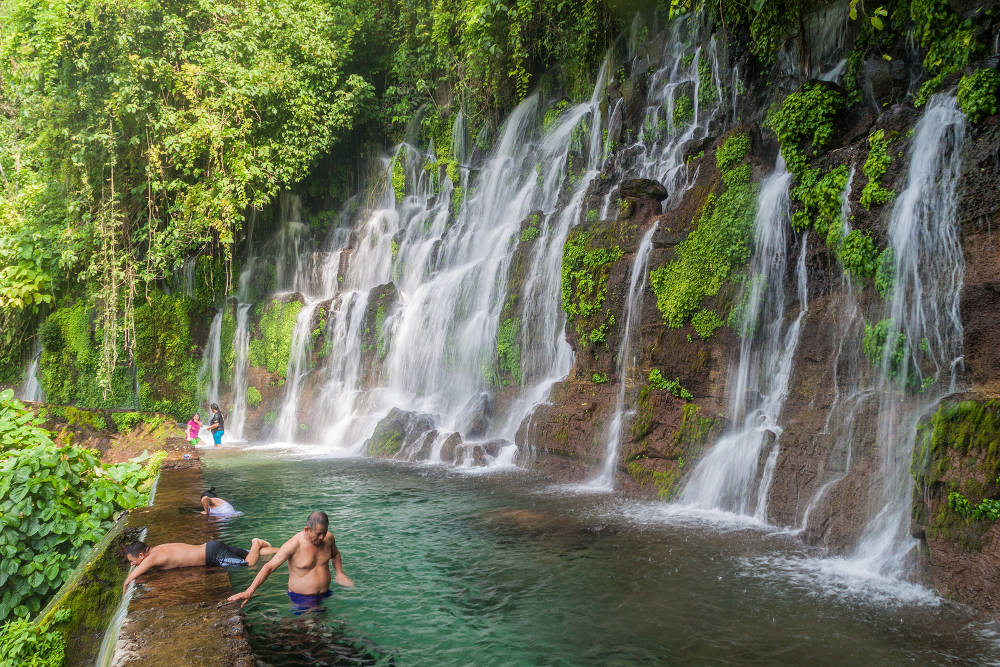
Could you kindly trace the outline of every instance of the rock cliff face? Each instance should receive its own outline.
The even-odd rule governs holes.
[[[894,287],[891,227],[896,199],[908,188],[912,165],[932,150],[916,146],[918,125],[934,105],[914,105],[922,58],[900,40],[879,42],[884,54],[849,63],[860,89],[839,86],[844,54],[815,27],[788,42],[769,71],[749,70],[722,86],[723,72],[739,72],[748,54],[727,51],[710,38],[666,68],[652,65],[679,34],[663,34],[629,55],[592,108],[598,127],[570,127],[558,178],[567,184],[538,209],[551,180],[534,153],[523,159],[535,173],[520,186],[535,197],[514,219],[488,218],[517,228],[491,283],[501,297],[495,311],[470,317],[474,271],[442,292],[455,297],[454,309],[401,342],[397,325],[419,298],[425,311],[435,309],[433,276],[468,270],[456,262],[476,218],[461,208],[462,189],[488,173],[488,166],[465,167],[453,190],[438,187],[445,177],[439,164],[409,171],[397,200],[355,227],[337,252],[334,296],[319,303],[299,291],[279,293],[253,307],[248,321],[246,434],[267,438],[287,403],[290,360],[304,354],[302,387],[292,411],[303,439],[315,441],[332,420],[360,419],[364,454],[376,457],[483,466],[509,454],[561,481],[595,479],[612,451],[613,487],[633,497],[683,500],[693,472],[725,437],[755,431],[761,454],[747,464],[755,492],[754,514],[836,554],[856,556],[885,500],[887,458],[910,471],[897,501],[912,488],[912,534],[920,543],[900,564],[940,591],[994,612],[1000,607],[1000,534],[994,520],[1000,508],[1000,465],[996,400],[1000,391],[1000,354],[996,343],[1000,308],[1000,124],[996,115],[977,119],[934,151],[960,147],[956,216],[931,223],[940,227],[956,224],[961,251],[960,356],[952,368],[929,369],[921,352],[941,343],[927,338],[885,345],[899,334],[886,314]],[[538,404],[505,430],[535,378],[525,343],[543,327],[531,289],[545,243],[562,250],[560,300],[573,361],[566,377],[530,399]],[[774,260],[786,267],[777,286],[750,261],[764,243],[753,234],[768,177],[786,172],[791,193],[781,220],[786,232]],[[764,343],[763,311],[747,314],[749,294],[778,295],[773,331],[795,336],[770,366],[749,373],[788,372],[787,385],[752,384],[740,377],[742,355]],[[401,372],[432,378],[435,364],[474,366],[482,381],[468,394],[431,408],[414,385]],[[400,355],[399,345],[417,346],[479,327],[490,320],[486,353],[470,361],[457,344],[436,358]],[[671,145],[664,176],[631,178],[659,141]],[[693,74],[669,82],[680,94],[650,116],[650,93],[687,66]],[[231,303],[222,324],[222,349],[237,348],[239,307]],[[365,290],[352,284],[367,263],[379,277]],[[582,137],[602,127],[600,159]],[[295,350],[295,327],[313,332],[304,352]],[[887,401],[908,416],[886,427]],[[796,94],[798,119],[777,116]],[[225,402],[237,400],[241,387],[223,381]],[[887,454],[886,430],[908,446]],[[893,386],[903,368],[924,381]],[[996,57],[971,64],[968,73],[997,67]],[[560,215],[570,215],[564,239],[554,233]],[[419,225],[393,227],[394,215],[419,220]],[[959,81],[958,72],[940,82],[947,95]],[[775,414],[748,414],[768,400]],[[240,362],[223,355],[226,378]],[[417,261],[428,268],[416,280],[412,272]],[[402,358],[425,364],[417,368],[396,364]],[[381,399],[397,391],[397,403]]]
[[[994,117],[967,127],[957,208],[965,271],[961,297],[961,319],[964,329],[964,358],[954,394],[921,421],[914,458],[913,535],[921,540],[917,568],[927,583],[943,593],[995,613],[1000,607],[1000,531],[984,510],[976,514],[977,503],[1000,496],[996,397],[1000,388],[1000,359],[995,342],[1000,331],[1000,160],[1000,129]],[[517,440],[534,446],[539,467],[561,480],[593,477],[603,453],[618,383],[624,381],[634,409],[625,425],[617,468],[620,489],[635,496],[675,498],[695,460],[728,428],[729,372],[738,354],[739,335],[727,326],[704,341],[690,324],[677,328],[666,327],[648,285],[643,297],[635,367],[624,378],[612,376],[622,331],[611,331],[606,346],[594,346],[568,325],[567,336],[577,355],[572,372],[522,426]],[[855,352],[863,345],[863,321],[877,321],[881,297],[873,282],[846,279],[839,256],[814,233],[807,241],[808,304],[780,422],[780,445],[766,515],[774,525],[805,528],[801,539],[843,554],[857,544],[871,511],[871,495],[880,469],[877,433],[880,405],[875,387],[879,370]],[[687,238],[708,194],[718,190],[720,177],[713,158],[726,136],[712,136],[689,165],[694,181],[678,201],[668,201],[663,214],[656,203],[662,196],[653,183],[627,183],[614,197],[622,202],[616,219],[581,224],[624,251],[607,269],[607,309],[621,314],[638,239],[656,223],[650,268],[670,262],[677,244]],[[853,166],[857,173],[845,193],[851,228],[867,231],[884,247],[891,203],[867,207],[861,202],[867,179],[860,170],[871,150],[869,137],[878,130],[890,138],[890,161],[881,185],[897,193],[904,189],[912,130],[920,114],[907,96],[906,68],[872,66],[880,71],[870,79],[879,114],[866,107],[838,118],[836,138],[816,164]],[[759,112],[770,104],[763,89],[755,88],[744,99],[757,102],[739,109],[739,117],[756,119],[746,125],[754,145],[748,160],[758,181],[777,152]],[[694,399],[687,402],[642,380],[655,368],[690,391]],[[724,289],[705,305],[727,311],[736,297]],[[968,498],[972,509],[964,517],[948,499],[955,491]],[[795,317],[794,283],[788,283],[787,318]],[[794,264],[797,245],[788,241],[788,265]],[[851,321],[853,310],[865,318]]]

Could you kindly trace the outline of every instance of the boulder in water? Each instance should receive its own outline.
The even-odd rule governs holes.
[[[481,436],[486,433],[494,414],[494,405],[492,396],[488,393],[483,392],[469,400],[463,408],[457,420],[458,429],[465,437],[470,438]]]
[[[372,435],[365,443],[365,451],[370,456],[378,458],[394,458],[407,445],[415,443],[419,438],[434,430],[434,420],[428,415],[420,413],[393,408],[377,425]]]
[[[455,463],[455,453],[457,448],[461,447],[463,443],[461,435],[457,432],[455,432],[448,436],[441,448],[440,459],[442,462],[451,463]]]

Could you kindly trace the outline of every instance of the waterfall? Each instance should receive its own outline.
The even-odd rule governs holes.
[[[374,419],[363,419],[356,424],[356,411],[358,399],[361,393],[360,385],[361,365],[361,346],[357,344],[368,304],[368,292],[353,291],[340,294],[331,306],[332,314],[329,318],[325,335],[329,349],[339,351],[328,361],[327,378],[322,388],[318,411],[324,415],[327,426],[323,441],[330,447],[344,448],[342,443],[361,442],[374,425]]]
[[[801,239],[797,273],[799,313],[790,325],[785,322],[785,282],[790,207],[789,192],[791,177],[779,156],[776,171],[764,181],[759,195],[755,226],[755,242],[749,281],[742,304],[741,337],[738,366],[730,376],[729,393],[730,397],[729,416],[734,428],[720,438],[696,466],[681,495],[681,502],[703,508],[720,509],[767,521],[767,496],[777,457],[781,428],[778,421],[786,396],[802,320],[807,310],[805,261],[806,236]]]
[[[821,464],[820,473],[825,480],[807,503],[799,526],[795,532],[800,533],[809,526],[809,519],[831,489],[851,472],[854,445],[859,436],[858,432],[860,411],[877,393],[877,388],[867,381],[862,369],[865,362],[862,347],[864,321],[859,303],[859,281],[843,269],[832,315],[836,324],[833,334],[834,355],[831,363],[833,400],[827,414],[822,433],[829,435],[831,444],[830,453]],[[856,168],[852,164],[841,200],[842,235],[845,239],[851,231],[850,199]]]
[[[238,302],[236,308],[236,328],[233,341],[234,353],[233,404],[226,425],[227,441],[239,441],[244,439],[247,405],[247,391],[248,385],[247,378],[249,350],[249,317],[252,304]]]
[[[195,275],[197,267],[198,257],[191,257],[184,262],[181,273],[182,291],[185,296],[191,298],[195,297]]]
[[[42,389],[37,374],[42,351],[40,340],[36,340],[32,353],[31,359],[25,372],[25,378],[22,384],[18,386],[15,392],[15,397],[23,401],[39,402],[44,401],[44,393]]]
[[[208,338],[199,369],[197,380],[197,384],[200,394],[199,404],[207,409],[207,405],[219,400],[220,367],[221,355],[221,328],[223,316],[223,310],[216,312],[211,323]]]
[[[369,190],[352,197],[341,211],[339,229],[314,251],[296,197],[283,193],[279,207],[280,231],[244,267],[237,298],[248,303],[262,293],[300,292],[306,303],[328,302],[321,367],[311,374],[301,373],[307,337],[297,322],[286,390],[275,432],[291,437],[296,421],[308,422],[317,442],[328,451],[358,453],[377,422],[394,408],[428,417],[442,440],[463,429],[462,416],[470,397],[484,397],[497,408],[483,431],[461,435],[466,442],[503,440],[503,455],[487,458],[497,463],[509,461],[519,426],[573,367],[573,351],[565,337],[560,285],[563,246],[574,225],[611,209],[612,195],[627,178],[654,178],[664,183],[675,202],[692,182],[684,159],[728,104],[719,53],[713,37],[698,47],[686,21],[677,21],[648,44],[648,53],[631,54],[635,71],[651,70],[642,131],[633,136],[621,126],[625,111],[622,98],[608,108],[607,91],[618,67],[609,54],[602,64],[589,100],[546,108],[539,92],[529,96],[506,118],[488,155],[476,158],[462,114],[457,114],[451,133],[451,160],[446,170],[432,144],[425,149],[415,147],[415,133],[381,160]],[[242,436],[245,413],[245,329],[237,325],[232,431]],[[502,328],[516,350],[517,366],[500,380],[497,340]],[[264,257],[276,257],[274,284],[261,291]],[[298,404],[305,395],[317,397],[306,415]],[[603,172],[614,177],[607,184],[595,180]]]
[[[299,401],[304,375],[309,372],[308,361],[311,338],[311,324],[318,302],[306,302],[298,313],[292,336],[289,359],[286,371],[286,392],[274,430],[274,438],[280,441],[293,442],[299,423],[298,417]]]
[[[889,247],[893,250],[895,283],[883,310],[885,340],[881,350],[881,397],[876,442],[881,449],[880,469],[876,477],[884,482],[873,486],[873,512],[853,556],[872,570],[888,576],[904,576],[908,571],[910,556],[918,541],[909,534],[912,488],[910,467],[918,422],[941,398],[955,390],[956,377],[962,363],[963,331],[959,309],[965,264],[957,233],[956,194],[966,122],[953,96],[934,95],[915,129],[906,184],[893,206],[888,229]]]
[[[590,485],[598,489],[613,490],[615,473],[618,463],[618,453],[620,445],[622,425],[634,411],[626,409],[626,390],[628,383],[628,372],[636,365],[636,350],[632,340],[641,319],[641,312],[647,276],[648,260],[652,245],[652,238],[658,227],[658,223],[654,223],[644,235],[639,245],[630,275],[628,295],[623,319],[624,323],[623,335],[616,361],[616,374],[619,382],[614,414],[606,432],[607,441],[605,458],[599,475],[591,481]]]

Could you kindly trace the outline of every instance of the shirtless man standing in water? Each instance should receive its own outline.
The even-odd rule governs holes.
[[[294,605],[302,609],[311,609],[319,606],[322,599],[330,596],[331,575],[329,565],[332,560],[336,574],[335,581],[342,586],[353,587],[353,581],[343,572],[341,556],[333,537],[328,531],[328,517],[324,512],[316,511],[309,515],[306,527],[282,545],[271,561],[264,565],[250,586],[243,592],[232,595],[227,601],[242,600],[241,607],[245,605],[256,590],[281,564],[287,561],[289,570],[288,593]]]

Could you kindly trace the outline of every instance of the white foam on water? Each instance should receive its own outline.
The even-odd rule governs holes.
[[[628,503],[619,510],[620,514],[631,523],[643,525],[662,525],[683,526],[709,529],[715,532],[729,532],[749,530],[765,533],[777,533],[780,529],[754,516],[732,512],[715,508],[706,508],[693,505],[677,504],[651,503]]]
[[[805,556],[765,555],[740,559],[742,574],[762,579],[783,581],[808,594],[833,598],[845,602],[876,604],[882,606],[914,605],[923,606],[939,606],[944,601],[936,593],[917,584],[879,573],[878,563],[838,557],[814,558]]]

